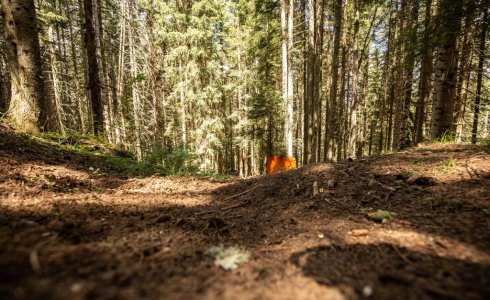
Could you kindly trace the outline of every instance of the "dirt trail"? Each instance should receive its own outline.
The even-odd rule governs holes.
[[[220,182],[188,177],[127,178],[124,174],[106,172],[102,175],[84,158],[65,151],[53,151],[47,145],[26,144],[5,130],[0,135],[0,299],[344,299],[414,299],[421,298],[490,299],[490,156],[477,147],[438,145],[412,151],[333,164],[318,164],[275,176]],[[251,253],[249,261],[236,270],[226,271],[216,266],[207,252],[209,248],[219,244],[242,247]],[[379,209],[392,212],[389,223],[377,223],[366,216]]]

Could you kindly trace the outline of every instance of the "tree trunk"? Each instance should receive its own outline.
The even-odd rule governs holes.
[[[64,134],[65,130],[62,121],[63,117],[60,81],[58,67],[57,55],[56,54],[55,39],[53,33],[53,26],[49,26],[47,34],[47,39],[49,56],[47,59],[47,65],[43,68],[46,70],[45,75],[49,80],[45,80],[46,84],[45,89],[45,94],[50,97],[46,99],[46,107],[47,115],[45,125],[48,130]]]
[[[398,14],[398,27],[395,36],[397,36],[395,47],[396,54],[395,55],[395,68],[396,72],[394,84],[395,86],[395,97],[392,99],[393,103],[393,125],[392,144],[387,146],[393,149],[399,149],[402,133],[402,116],[404,113],[404,90],[406,86],[405,83],[405,70],[404,63],[407,56],[406,49],[407,43],[405,43],[406,30],[406,21],[408,12],[409,0],[401,0],[401,8]]]
[[[329,105],[327,113],[326,112],[325,128],[326,137],[324,146],[325,160],[333,158],[334,152],[334,142],[337,129],[338,131],[337,97],[339,73],[339,58],[341,42],[342,25],[342,21],[343,4],[343,0],[335,1],[335,14],[334,18],[335,22],[334,27],[334,42],[332,56],[331,80],[331,85],[329,99]]]
[[[348,149],[349,153],[349,157],[356,157],[357,152],[356,149],[358,134],[357,122],[358,96],[358,65],[357,67],[359,53],[358,52],[359,26],[359,13],[360,7],[359,0],[354,0],[354,33],[352,51],[351,73],[352,79],[352,89],[351,108],[349,114],[350,118],[349,143]]]
[[[390,2],[390,12],[388,34],[388,45],[387,50],[385,56],[385,60],[383,74],[383,94],[381,98],[380,117],[380,133],[379,133],[377,149],[376,148],[377,153],[381,153],[385,149],[384,144],[386,140],[388,146],[391,141],[392,108],[393,104],[393,98],[392,93],[393,87],[391,71],[392,71],[392,57],[391,53],[393,48],[394,33],[396,25],[396,16],[393,7],[393,3]],[[388,101],[388,93],[390,93],[390,97],[388,130],[386,130],[386,126],[385,122],[386,116],[386,105]],[[387,137],[385,140],[385,130],[387,133]]]
[[[347,72],[347,47],[348,49],[347,40],[347,35],[348,27],[343,25],[341,36],[341,47],[340,84],[340,88],[338,100],[340,100],[338,104],[338,124],[336,137],[337,149],[336,157],[337,161],[342,160],[346,155],[346,140],[345,138],[347,118],[345,118],[346,110],[345,100],[347,81],[348,83]],[[345,1],[342,13],[343,23],[347,24],[348,5],[348,1],[346,0]]]
[[[136,153],[137,160],[141,161],[142,157],[141,124],[140,118],[141,110],[141,97],[139,87],[139,83],[136,79],[139,73],[137,64],[136,59],[136,53],[135,28],[132,26],[128,26],[128,41],[129,59],[131,79],[131,93],[133,108],[133,112],[135,145],[134,145]],[[133,20],[137,13],[135,8],[133,7],[134,3],[128,2],[128,8],[126,12],[128,14],[126,16],[127,20]]]
[[[484,68],[485,54],[486,47],[485,46],[486,35],[488,27],[488,10],[489,9],[485,8],[484,15],[482,20],[480,40],[478,57],[477,82],[475,101],[474,106],[474,110],[472,131],[472,135],[471,140],[472,144],[476,144],[477,141],[478,125],[480,106],[482,89]]]
[[[469,1],[469,2],[466,8],[465,17],[465,21],[463,43],[462,51],[460,54],[461,59],[460,62],[459,78],[457,88],[457,93],[454,112],[455,110],[454,124],[455,138],[457,143],[461,143],[463,132],[463,126],[465,106],[467,91],[471,69],[472,56],[474,21],[474,16],[476,5],[475,1]]]
[[[286,0],[281,0],[281,21],[282,43],[282,89],[283,101],[286,112],[285,113],[285,133],[284,135],[287,157],[293,157],[293,85],[292,62],[290,51],[292,50],[293,44],[293,22],[294,2],[290,0],[291,3],[287,4]]]
[[[1,43],[0,46],[0,51],[1,55],[0,53],[0,113],[5,113],[7,109],[8,105],[8,100],[10,97],[8,92],[9,88],[9,81],[7,77],[8,72],[4,63],[6,60],[3,56],[4,53],[3,48]]]
[[[431,87],[431,83],[433,52],[431,45],[431,39],[432,25],[431,21],[432,17],[432,0],[425,0],[425,9],[424,30],[422,51],[421,72],[419,86],[419,95],[416,107],[415,117],[414,144],[416,145],[424,140],[424,129],[426,104],[430,97]]]
[[[452,134],[454,105],[456,96],[456,87],[458,60],[458,53],[459,35],[461,24],[463,0],[442,0],[439,9],[440,26],[439,33],[443,35],[442,42],[439,46],[437,56],[437,61],[435,73],[434,98],[431,122],[431,139],[439,139],[444,136]]]
[[[4,23],[4,27],[6,39],[6,47],[11,79],[11,98],[8,110],[8,116],[12,118],[16,127],[20,130],[27,132],[38,132],[40,129],[39,122],[45,118],[44,110],[45,102],[45,96],[42,75],[42,68],[35,8],[33,0],[1,0],[1,7]]]
[[[418,18],[418,0],[412,0],[410,3],[411,15],[407,23],[408,23],[405,30],[408,30],[407,35],[407,40],[405,48],[406,53],[404,66],[405,68],[404,84],[405,82],[403,98],[404,96],[403,108],[401,118],[401,127],[399,149],[406,149],[412,145],[412,140],[410,139],[409,118],[412,95],[412,84],[416,53],[417,38]]]
[[[77,51],[75,43],[75,36],[73,30],[72,22],[68,22],[68,30],[70,43],[71,57],[72,62],[73,66],[73,75],[74,82],[76,102],[78,123],[79,127],[76,129],[83,133],[86,133],[86,129],[85,104],[82,96],[81,89],[79,83],[79,75],[78,60]],[[69,5],[65,2],[67,12],[70,16],[74,11],[69,9]],[[82,53],[82,59],[84,56]],[[82,64],[82,68],[85,69]],[[82,79],[85,80],[85,78]]]
[[[313,139],[314,162],[317,162],[321,160],[321,109],[322,107],[321,98],[322,66],[322,58],[324,34],[324,9],[325,7],[324,0],[315,0],[315,36],[314,47],[313,84],[313,101],[315,104],[313,115],[313,132],[314,136]]]
[[[97,57],[96,34],[94,26],[94,22],[95,18],[93,9],[92,0],[83,0],[84,8],[84,17],[85,25],[84,23],[85,34],[84,39],[87,57],[88,79],[87,89],[89,90],[89,96],[93,118],[93,132],[96,136],[103,132],[103,110],[99,72],[99,66]]]

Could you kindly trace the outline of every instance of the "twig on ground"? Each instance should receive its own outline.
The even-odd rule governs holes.
[[[411,264],[411,262],[406,256],[401,253],[397,246],[396,246],[392,244],[391,245],[392,247],[401,259],[407,263]]]
[[[29,255],[29,260],[32,268],[36,273],[40,273],[41,271],[41,267],[39,262],[38,253],[37,249],[35,249],[31,251]]]
[[[468,158],[465,163],[467,171],[469,174],[471,179],[475,178],[474,177],[474,175],[473,172],[475,172],[470,169],[473,169],[469,166],[468,162]]]

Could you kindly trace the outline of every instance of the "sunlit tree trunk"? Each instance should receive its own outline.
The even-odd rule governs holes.
[[[77,112],[78,127],[76,127],[80,132],[85,133],[86,131],[86,114],[85,110],[86,105],[84,102],[84,92],[79,83],[80,83],[79,65],[77,53],[77,49],[75,39],[76,39],[73,28],[73,22],[68,22],[68,29],[70,44],[71,56],[74,78],[75,97]],[[64,1],[68,15],[72,15],[73,11],[74,10],[70,10],[68,3]],[[81,68],[85,71],[84,63]],[[85,72],[81,74],[85,77]],[[83,76],[82,81],[86,79]],[[84,56],[82,53],[82,60]]]
[[[393,97],[392,93],[393,89],[393,77],[391,74],[393,69],[392,64],[392,55],[394,36],[396,25],[396,14],[394,10],[392,1],[390,1],[390,6],[387,48],[385,56],[383,75],[383,81],[382,85],[383,93],[380,97],[381,98],[380,105],[379,136],[378,138],[377,153],[381,153],[385,147],[384,145],[390,145],[391,139],[391,125]],[[388,101],[388,96],[390,100],[388,122],[386,122],[386,108]],[[385,132],[387,136],[385,140]]]
[[[10,96],[8,91],[9,89],[9,80],[7,74],[7,69],[3,62],[6,61],[6,60],[4,56],[3,47],[0,46],[0,100],[0,113],[5,113],[7,109],[8,103]]]
[[[56,40],[53,34],[53,27],[51,25],[47,31],[47,42],[49,45],[48,49],[49,55],[47,62],[45,76],[46,80],[45,93],[50,96],[50,99],[46,99],[47,114],[45,126],[50,131],[59,132],[63,134],[66,132],[62,120],[63,119],[61,92],[58,64],[56,53],[57,51],[55,47]]]
[[[1,0],[1,10],[3,17],[6,42],[7,57],[10,69],[11,93],[11,98],[8,110],[8,116],[13,119],[15,126],[20,130],[28,132],[37,132],[40,130],[39,121],[45,119],[43,112],[45,104],[45,96],[42,75],[42,68],[35,8],[33,0]]]
[[[281,16],[282,48],[282,87],[283,101],[286,112],[285,115],[285,138],[286,154],[289,158],[293,156],[293,86],[292,63],[290,52],[292,50],[293,42],[293,23],[294,1],[281,0]]]
[[[136,157],[140,162],[142,158],[141,124],[140,118],[141,110],[141,105],[140,92],[137,77],[139,73],[138,68],[136,61],[135,41],[134,34],[135,36],[134,28],[128,28],[128,43],[130,63],[131,83],[132,81],[131,90],[133,109],[134,130],[135,138],[135,143]],[[135,17],[131,3],[127,12],[127,18],[130,20]]]
[[[342,25],[342,19],[343,5],[345,5],[342,0],[335,1],[334,30],[334,42],[332,56],[331,79],[331,83],[329,99],[328,115],[326,114],[325,126],[326,137],[324,147],[325,159],[333,158],[334,152],[334,147],[336,132],[338,129],[338,117],[337,110],[338,112],[337,103],[339,102],[337,98],[340,60],[339,62],[341,41]]]
[[[439,8],[440,30],[443,34],[442,42],[439,46],[437,53],[437,59],[435,72],[434,95],[431,123],[431,139],[438,139],[446,135],[451,135],[452,130],[454,106],[456,95],[456,86],[458,62],[458,49],[462,12],[463,0],[441,0]]]
[[[433,50],[431,46],[432,20],[432,0],[425,0],[425,8],[424,31],[422,45],[422,51],[421,66],[419,86],[419,95],[417,100],[414,125],[415,126],[414,135],[414,144],[416,145],[424,140],[424,126],[426,117],[425,116],[426,105],[429,101],[431,89],[431,80],[433,60]]]

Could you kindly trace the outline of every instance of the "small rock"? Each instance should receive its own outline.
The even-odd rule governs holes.
[[[368,285],[364,286],[364,287],[362,291],[363,296],[365,297],[369,297],[371,296],[373,292],[373,288],[369,285]]]
[[[324,235],[325,234],[322,233],[318,234],[318,237],[321,239],[325,238],[324,237]]]
[[[76,293],[80,292],[82,290],[83,286],[83,284],[78,282],[74,283],[70,286],[70,288],[71,292]]]

